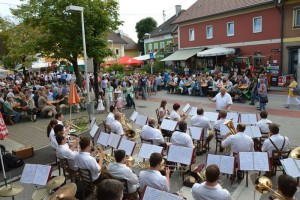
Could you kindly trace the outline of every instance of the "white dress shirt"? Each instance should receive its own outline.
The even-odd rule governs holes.
[[[141,171],[140,174],[139,178],[140,184],[140,191],[144,191],[144,188],[147,186],[164,191],[169,192],[170,189],[168,183],[167,179],[164,175],[163,177],[160,172],[156,170],[149,170],[145,171]]]
[[[206,185],[206,182],[204,182],[200,184],[199,183],[195,183],[192,188],[192,195],[194,200],[216,200],[214,199],[221,200],[231,200],[231,196],[227,189],[223,189],[218,183],[216,186],[212,187]]]
[[[223,124],[226,120],[226,118],[222,118],[218,120],[214,123],[214,129],[220,131],[220,127],[222,123]]]
[[[216,110],[221,110],[228,104],[232,105],[233,104],[231,96],[227,93],[225,93],[222,97],[221,93],[219,93],[212,99],[216,101]],[[229,106],[227,110],[230,110],[230,108]]]
[[[159,116],[162,111],[163,113],[163,117],[159,120],[163,121],[164,118],[165,120],[167,112],[166,109],[165,109],[162,107],[160,107],[159,112]]]
[[[183,146],[183,147],[194,148],[193,142],[192,139],[189,134],[188,134],[184,132],[176,131],[172,134],[171,141],[172,145]]]
[[[142,128],[141,133],[141,138],[145,139],[146,140],[152,140],[154,145],[160,145],[165,143],[164,139],[160,130],[152,127],[148,125],[146,125]]]
[[[170,120],[176,121],[180,121],[181,119],[180,115],[175,111],[173,109],[170,114]]]
[[[243,152],[253,152],[254,150],[254,143],[251,137],[248,136],[242,132],[238,132],[237,134],[233,135],[231,135],[224,140],[222,142],[222,147],[226,147],[229,145],[231,145],[231,153],[236,152],[234,153]]]
[[[204,138],[207,138],[207,130],[212,128],[210,122],[210,120],[206,117],[202,115],[196,115],[191,118],[191,126],[194,126],[203,128],[204,132]]]
[[[66,158],[68,161],[69,166],[72,170],[77,171],[78,169],[78,168],[75,163],[74,160],[76,155],[78,155],[78,152],[72,151],[67,144],[63,144],[65,145],[58,145],[57,149],[56,150],[56,154],[58,158]]]
[[[100,172],[101,168],[99,164],[97,162],[95,158],[90,155],[90,153],[86,152],[80,152],[80,153],[76,155],[74,160],[77,167],[81,169],[89,169],[91,173],[92,179],[94,181],[98,179],[100,175]]]
[[[276,134],[274,135],[273,135],[268,139],[265,140],[262,146],[262,152],[268,152],[269,157],[272,157],[272,151],[276,149],[272,143],[271,143],[270,139],[271,139],[278,149],[281,150],[284,140],[284,136],[279,135],[281,134]],[[285,143],[283,148],[282,151],[288,151],[290,147],[290,143],[288,138],[286,136],[285,139]]]
[[[134,174],[132,170],[124,164],[120,163],[110,163],[107,168],[109,174],[114,178],[122,179],[126,179],[127,181],[127,182],[129,193],[133,193],[138,189],[139,185],[139,180],[136,174]]]
[[[264,133],[268,133],[270,132],[269,128],[269,124],[273,123],[269,120],[267,119],[262,119],[258,121],[258,123],[257,121],[255,125],[259,127],[261,132]]]
[[[114,120],[115,120],[114,115],[112,112],[110,112],[107,117],[106,120],[106,124],[111,125]]]
[[[121,124],[118,120],[114,120],[111,124],[111,132],[115,133],[119,135],[122,135],[124,133],[123,128]]]

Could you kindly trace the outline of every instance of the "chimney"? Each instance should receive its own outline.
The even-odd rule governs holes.
[[[175,6],[176,16],[180,16],[179,15],[181,11],[181,5],[177,5]]]

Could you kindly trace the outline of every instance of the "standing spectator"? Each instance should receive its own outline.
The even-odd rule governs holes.
[[[130,82],[131,81],[127,81],[125,91],[126,100],[127,104],[125,105],[128,107],[132,107],[132,105],[135,110],[135,103],[133,99],[133,96],[134,88]]]
[[[101,87],[103,91],[103,95],[105,95],[105,92],[107,87],[108,81],[106,76],[102,78],[101,83]]]
[[[187,75],[188,77],[190,69],[189,69],[187,65],[184,69],[184,73],[186,77]]]
[[[289,86],[288,87],[288,92],[287,103],[286,108],[289,108],[289,106],[291,102],[291,100],[292,100],[298,103],[299,107],[300,110],[300,102],[298,98],[297,99],[297,95],[294,94],[293,91],[297,86],[297,82],[295,81],[293,77],[291,77]]]
[[[265,84],[263,79],[260,79],[260,85],[258,89],[259,99],[260,105],[258,109],[259,110],[265,110],[265,106],[267,102],[266,103],[267,95],[267,89],[266,84]]]
[[[140,79],[140,82],[142,90],[142,97],[145,101],[147,98],[147,77],[146,79],[145,75],[142,75]]]
[[[255,105],[254,101],[255,101],[256,98],[257,100],[257,94],[258,84],[258,80],[256,72],[254,75],[253,73],[253,83],[252,88],[248,88],[251,90],[251,103],[250,101],[249,105]]]
[[[108,113],[109,111],[110,105],[113,105],[114,100],[113,99],[113,93],[114,89],[111,85],[109,81],[107,84],[106,93],[105,91],[106,95],[105,93],[106,99],[106,107]]]

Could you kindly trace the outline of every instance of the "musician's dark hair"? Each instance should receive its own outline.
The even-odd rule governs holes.
[[[243,124],[239,123],[238,125],[237,123],[237,131],[240,132],[244,132],[246,128],[245,124]]]
[[[113,105],[111,105],[110,108],[110,112],[113,112],[115,110],[115,106]]]
[[[156,167],[158,164],[162,162],[162,155],[158,153],[152,153],[149,160],[150,164],[150,167]]]
[[[206,173],[205,171],[206,177],[206,181],[209,182],[215,182],[219,179],[220,173],[219,167],[218,166],[213,164],[214,165],[209,165],[206,169]]]
[[[53,127],[54,126],[58,124],[58,121],[56,119],[52,119],[48,125],[47,128],[47,137],[49,138],[51,130]]]
[[[82,137],[79,142],[79,143],[81,150],[82,150],[88,147],[90,144],[91,139],[88,137]]]
[[[186,132],[185,131],[187,130],[187,123],[183,120],[181,121],[179,121],[178,126],[180,131]]]
[[[282,194],[286,197],[292,198],[296,192],[297,190],[297,183],[295,179],[290,176],[283,174],[278,177],[278,190],[280,190]]]
[[[97,188],[97,200],[120,200],[123,193],[123,185],[120,181],[112,179],[106,179],[102,181],[101,182]]]
[[[166,100],[162,100],[160,105],[160,109],[161,107],[165,109],[165,107],[167,103],[167,101]]]
[[[65,136],[61,133],[58,133],[55,137],[58,144],[59,145],[61,145],[63,140],[64,140]]]
[[[227,116],[227,111],[225,110],[221,110],[219,113],[220,118],[226,118]]]
[[[63,115],[61,112],[57,112],[55,115],[55,119],[57,119]]]
[[[268,112],[264,110],[260,112],[260,116],[262,119],[266,119],[268,116]]]
[[[174,103],[173,108],[173,110],[177,111],[180,107],[180,104],[176,103]]]
[[[197,115],[203,115],[204,111],[202,107],[201,108],[197,108]]]
[[[60,124],[56,124],[58,125],[55,125],[54,130],[55,135],[59,134],[58,133],[63,131],[64,130],[64,126]]]
[[[275,123],[271,123],[270,125],[269,123],[269,129],[272,134],[278,134],[279,132],[279,126],[276,124]]]
[[[118,150],[114,151],[114,156],[116,160],[117,163],[121,162],[124,158],[125,158],[126,154],[124,150]]]

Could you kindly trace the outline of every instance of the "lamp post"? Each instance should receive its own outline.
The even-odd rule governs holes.
[[[108,39],[110,40],[106,40],[111,43],[111,49],[114,54],[113,47],[113,40],[112,40]],[[113,56],[112,59],[113,61]]]
[[[80,6],[78,6],[70,5],[66,7],[66,11],[74,11],[79,12],[81,13],[82,29],[83,45],[84,55],[84,59],[85,71],[86,81],[87,97],[87,104],[91,103],[90,102],[90,97],[89,82],[89,78],[87,68],[87,57],[86,48],[85,33],[84,20],[84,16],[83,14],[84,8]]]
[[[153,74],[153,70],[154,60],[151,60],[150,64],[151,68],[151,76]],[[149,43],[150,43],[150,39],[151,35],[150,33],[145,33],[144,36],[148,36]],[[152,49],[151,48],[151,51],[149,53],[151,58],[151,54],[152,52],[151,53]],[[145,47],[145,49],[146,49],[146,48]]]

